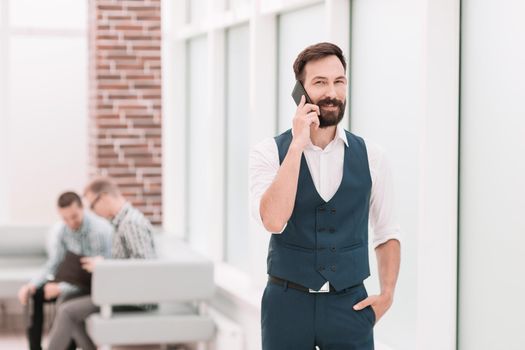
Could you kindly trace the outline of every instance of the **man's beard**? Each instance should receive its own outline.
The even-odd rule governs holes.
[[[341,102],[343,101],[336,99],[326,98],[317,102],[318,107],[319,106],[320,110],[320,114],[319,119],[320,123],[319,127],[324,128],[337,125],[343,118],[345,110],[346,102]],[[330,106],[337,107],[337,110],[331,111],[326,111],[322,108],[328,105],[332,105]]]

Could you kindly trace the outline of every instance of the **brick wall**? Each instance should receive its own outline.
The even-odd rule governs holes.
[[[89,127],[90,151],[90,176],[100,175],[109,176],[115,179],[128,199],[146,214],[154,224],[162,224],[161,201],[162,180],[161,171],[161,55],[160,0],[136,0],[132,1],[112,0],[89,0],[90,92],[90,123]]]

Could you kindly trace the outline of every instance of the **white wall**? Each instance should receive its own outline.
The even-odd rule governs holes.
[[[523,323],[525,284],[523,269],[525,265],[525,223],[523,216],[525,205],[525,164],[524,160],[525,148],[525,23],[523,19],[525,4],[522,0],[507,0],[496,3],[486,0],[462,0],[462,19],[461,160],[460,243],[459,346],[461,350],[523,349],[525,342]]]
[[[47,224],[56,221],[56,199],[60,192],[68,189],[81,190],[87,179],[88,154],[87,123],[87,80],[88,62],[86,27],[87,23],[87,3],[56,0],[43,3],[33,0],[19,1],[1,1],[9,9],[6,14],[9,24],[4,33],[6,50],[1,53],[3,57],[1,71],[8,71],[8,76],[4,83],[2,104],[1,135],[4,158],[0,153],[1,169],[0,184],[4,184],[4,205],[0,218],[6,224]]]

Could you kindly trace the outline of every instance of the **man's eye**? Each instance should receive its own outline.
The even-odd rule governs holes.
[[[315,82],[315,85],[322,85],[325,83],[322,81],[319,81]]]

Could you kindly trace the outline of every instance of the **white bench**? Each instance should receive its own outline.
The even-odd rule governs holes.
[[[36,227],[26,226],[2,226],[0,229],[0,299],[12,299],[16,298],[19,288],[37,274],[43,267],[47,259],[46,242],[46,238],[48,237],[49,227],[35,226]]]
[[[89,317],[86,323],[87,330],[95,343],[105,349],[115,345],[165,344],[196,342],[202,349],[215,336],[215,323],[206,312],[206,303],[214,294],[213,263],[194,252],[186,244],[168,235],[161,235],[156,239],[159,250],[159,260],[106,260],[97,265],[93,274],[92,287],[92,298],[95,304],[101,307],[101,312]],[[138,304],[159,304],[158,310],[139,312],[112,312],[112,305],[136,305]]]

